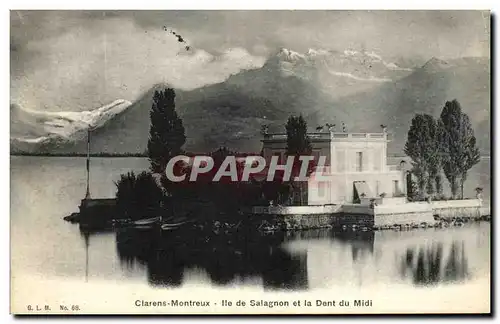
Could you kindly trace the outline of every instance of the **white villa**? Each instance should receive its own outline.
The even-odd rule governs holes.
[[[328,132],[308,133],[315,157],[326,156],[326,164],[323,170],[318,169],[314,172],[321,172],[322,176],[321,182],[317,180],[313,172],[308,183],[308,205],[349,204],[366,204],[373,199],[379,200],[383,197],[402,197],[394,200],[405,200],[405,184],[404,171],[397,165],[387,165],[387,143],[389,142],[387,133],[384,128],[383,133],[350,133]],[[271,156],[277,155],[283,158],[286,150],[286,134],[265,134],[263,140],[263,154],[265,159],[269,160]]]
[[[489,209],[485,211],[481,199],[450,200],[442,201],[408,201],[406,195],[406,173],[402,165],[387,165],[387,153],[388,135],[385,128],[382,133],[366,133],[328,132],[308,133],[313,150],[313,155],[326,157],[325,167],[320,171],[318,167],[309,177],[307,188],[307,199],[304,194],[297,205],[297,199],[286,205],[254,206],[252,212],[256,215],[273,215],[284,221],[287,229],[301,228],[302,229],[332,226],[337,228],[351,225],[384,227],[398,225],[417,226],[435,224],[435,215],[449,219],[457,216],[475,218],[489,213]],[[277,154],[283,162],[286,150],[286,134],[270,134],[265,132],[263,140],[263,155],[267,162]],[[318,180],[314,174],[321,171],[322,178]]]

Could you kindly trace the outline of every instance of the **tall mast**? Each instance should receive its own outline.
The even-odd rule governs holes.
[[[87,150],[86,169],[87,174],[86,181],[86,192],[85,199],[90,199],[90,190],[89,186],[90,174],[90,135],[91,131],[89,126],[87,136]]]

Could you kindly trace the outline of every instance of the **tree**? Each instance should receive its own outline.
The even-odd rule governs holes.
[[[409,201],[413,201],[417,200],[419,194],[417,185],[413,179],[412,178],[412,173],[410,172],[409,171],[406,175],[407,199],[408,198]]]
[[[151,173],[143,171],[137,175],[133,172],[129,172],[126,174],[122,174],[119,181],[115,182],[117,188],[116,195],[116,201],[118,213],[122,218],[127,218],[135,220],[139,219],[159,216],[162,212],[162,204],[164,197],[163,192],[156,182]]]
[[[479,149],[477,146],[473,128],[472,128],[469,117],[465,114],[463,114],[463,123],[465,131],[464,137],[465,149],[463,153],[463,158],[464,158],[462,166],[460,183],[461,189],[461,198],[464,199],[464,184],[467,178],[467,173],[475,164],[479,163],[480,159],[480,154]]]
[[[425,114],[417,114],[412,120],[404,150],[405,154],[409,156],[412,160],[413,170],[417,178],[417,184],[421,195],[425,192],[431,196],[434,192],[434,184],[435,182],[437,191],[441,190],[440,183],[438,179],[441,167],[441,157],[439,141],[440,132],[437,121],[431,115]]]
[[[151,171],[155,173],[163,173],[169,160],[173,157],[182,153],[182,147],[185,143],[186,139],[184,126],[181,118],[179,118],[175,109],[175,93],[173,89],[169,88],[162,91],[155,91],[150,115],[151,120],[147,152],[151,166],[150,167]]]
[[[287,137],[286,154],[289,156],[294,156],[307,155],[312,153],[312,147],[309,138],[307,134],[307,124],[302,115],[297,116],[290,116],[287,121],[286,128]]]
[[[287,139],[286,150],[286,155],[295,157],[291,176],[292,184],[292,189],[296,189],[293,183],[294,178],[300,171],[300,166],[298,157],[302,155],[311,155],[312,151],[312,147],[307,132],[307,124],[302,115],[297,116],[289,116],[286,126]],[[303,190],[304,184],[300,183],[297,187],[298,187],[300,198],[300,204],[303,205]],[[309,168],[308,173],[312,170]]]
[[[441,139],[440,141],[441,134],[441,130],[439,122],[429,115],[426,115],[428,120],[429,129],[428,138],[429,142],[429,146],[426,152],[426,156],[428,168],[429,181],[427,193],[432,194],[434,193],[438,196],[442,195],[442,181],[441,177],[442,163],[442,158]]]
[[[442,160],[444,173],[450,184],[451,191],[454,198],[456,197],[458,189],[458,181],[460,181],[461,197],[463,200],[463,192],[464,184],[467,178],[467,173],[473,166],[479,162],[480,157],[479,150],[476,144],[476,139],[474,135],[474,131],[471,125],[469,117],[463,112],[459,103],[455,98],[455,100],[446,102],[440,117],[441,139],[441,148],[443,152]]]

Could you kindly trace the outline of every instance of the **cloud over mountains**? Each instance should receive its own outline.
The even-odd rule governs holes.
[[[418,112],[429,113],[437,117],[446,100],[458,99],[473,122],[483,152],[489,151],[489,59],[468,58],[446,61],[433,58],[418,67],[401,66],[394,63],[395,68],[378,55],[371,52],[351,53],[321,50],[311,50],[306,53],[300,53],[282,48],[259,68],[244,69],[227,77],[224,81],[186,90],[176,88],[177,97],[176,102],[177,109],[184,122],[188,139],[185,149],[206,152],[223,145],[239,151],[259,151],[259,130],[263,124],[271,125],[273,130],[283,131],[283,126],[288,115],[301,113],[306,116],[312,128],[325,123],[346,123],[351,131],[379,131],[379,124],[387,124],[395,137],[391,147],[396,153],[401,150],[411,118]],[[155,90],[169,85],[161,83],[148,88],[131,106],[118,108],[109,114],[89,113],[93,116],[101,116],[101,122],[93,137],[93,150],[97,152],[140,153],[144,151],[147,141],[152,94]],[[31,118],[15,118],[19,123],[15,129],[26,132],[11,139],[11,146],[17,150],[83,153],[87,147],[75,127],[85,123],[75,119],[69,124],[65,117],[85,118],[85,114],[63,113],[51,113],[37,114],[46,118],[40,131],[40,121],[22,124]],[[247,57],[245,52],[233,51],[224,55],[236,57]],[[200,57],[200,61],[211,62]]]
[[[461,98],[476,123],[485,126],[489,120],[489,86],[488,59],[460,59],[467,56],[487,56],[489,52],[489,19],[483,12],[277,12],[129,11],[11,11],[11,145],[36,150],[38,144],[55,143],[60,144],[78,141],[82,130],[90,124],[102,125],[105,140],[113,142],[116,137],[125,138],[116,144],[122,152],[128,150],[127,143],[134,149],[142,150],[150,105],[149,95],[158,84],[174,87],[178,95],[178,109],[189,122],[207,124],[191,130],[193,148],[223,144],[238,146],[241,141],[250,140],[260,125],[271,121],[280,124],[291,113],[303,113],[311,116],[311,123],[320,123],[327,119],[342,119],[357,127],[372,128],[366,123],[369,115],[377,126],[375,119],[401,119],[393,123],[401,135],[410,115],[415,111],[435,111],[446,99]],[[120,128],[139,128],[132,134],[120,134]],[[130,135],[139,138],[131,145]],[[486,143],[488,136],[484,133],[481,140]],[[105,150],[113,150],[112,145],[107,145]],[[428,60],[432,55],[441,58]]]
[[[245,69],[261,67],[266,58],[251,54],[243,48],[230,48],[222,49],[218,52],[209,53],[192,43],[187,51],[184,43],[180,43],[176,37],[160,28],[146,30],[136,25],[133,21],[120,18],[110,18],[104,21],[95,21],[91,27],[67,26],[65,32],[49,37],[43,37],[26,40],[24,46],[15,46],[11,88],[11,103],[17,104],[26,109],[51,111],[66,110],[81,111],[104,105],[118,98],[134,100],[142,93],[157,83],[167,83],[176,88],[186,90],[223,81],[230,75]]]

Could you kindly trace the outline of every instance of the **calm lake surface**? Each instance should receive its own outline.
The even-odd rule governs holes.
[[[187,238],[180,233],[155,233],[133,230],[98,233],[86,237],[80,233],[79,226],[63,221],[62,217],[78,210],[78,206],[85,193],[85,158],[30,157],[11,157],[11,274],[40,275],[49,278],[71,278],[82,282],[104,280],[122,285],[131,282],[158,287],[181,287],[187,284],[210,286],[257,286],[267,289],[312,289],[345,286],[366,286],[372,283],[400,283],[411,286],[446,285],[490,277],[490,223],[482,222],[449,229],[423,229],[399,232],[392,231],[347,233],[336,233],[326,230],[261,236],[257,234]],[[147,170],[148,162],[145,158],[93,158],[91,164],[91,192],[94,197],[115,197],[115,182],[123,172]],[[490,159],[484,159],[470,172],[466,196],[473,196],[475,187],[482,186],[488,200],[490,189]]]

